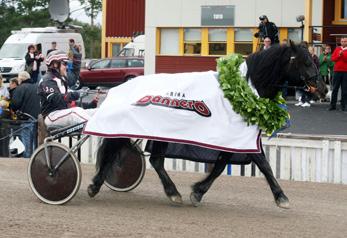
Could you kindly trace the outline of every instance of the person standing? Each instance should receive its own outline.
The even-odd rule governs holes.
[[[46,56],[51,52],[55,50],[57,50],[57,44],[54,40],[52,43],[51,41],[51,49],[48,49],[46,55]]]
[[[10,109],[15,112],[19,111],[23,113],[29,114],[30,116],[23,114],[18,113],[17,119],[21,120],[20,131],[20,138],[25,147],[25,150],[22,156],[29,159],[31,155],[36,147],[37,143],[37,133],[36,120],[40,111],[40,99],[37,93],[37,85],[30,83],[30,76],[28,72],[24,71],[18,74],[18,79],[20,84],[14,91],[13,96],[10,103]]]
[[[74,88],[76,83],[79,78],[81,66],[82,59],[82,55],[81,50],[82,52],[81,46],[76,44],[75,43],[74,39],[70,39],[69,42],[69,50],[68,55],[69,61],[67,75],[68,73],[67,77],[68,81],[67,80],[68,85],[70,88]]]
[[[339,89],[341,86],[341,110],[343,111],[347,111],[347,107],[346,109],[347,103],[347,37],[345,36],[341,38],[341,46],[337,47],[334,51],[331,57],[331,61],[335,62],[334,69],[333,83],[333,87],[330,106],[328,110],[336,110],[337,98]]]
[[[259,18],[260,22],[261,21],[258,27],[259,31],[253,35],[257,38],[261,37],[260,38],[264,39],[268,36],[271,40],[271,44],[277,44],[279,43],[278,30],[277,25],[276,27],[275,23],[269,21],[268,17],[265,15],[261,15]]]
[[[6,107],[7,105],[7,101],[9,98],[10,97],[9,92],[6,86],[4,85],[3,84],[3,79],[0,73],[0,107]]]
[[[331,57],[331,47],[328,45],[326,45],[326,46],[323,51],[323,52],[319,57],[320,69],[319,67],[320,74],[323,78],[325,82],[326,83],[330,85],[331,88],[332,86],[331,82],[332,80],[332,73],[333,69],[332,68],[334,63],[332,62]]]
[[[263,50],[266,50],[270,48],[272,43],[270,38],[268,37],[267,36],[264,40],[264,45]]]
[[[33,45],[29,45],[28,47],[28,51],[25,57],[26,65],[25,64],[25,69],[30,75],[32,83],[34,83],[34,85],[37,81],[40,69],[40,64],[43,60],[43,56],[37,52],[35,46]]]
[[[10,98],[9,99],[11,100],[13,96],[14,92],[14,91],[19,85],[18,79],[16,78],[11,78],[9,83],[9,87],[8,89]]]
[[[309,107],[311,106],[311,103],[314,103],[313,96],[311,92],[310,92],[308,88],[304,88],[306,89],[301,90],[301,94],[302,94],[300,99],[298,103],[295,104],[296,106]],[[308,50],[312,58],[314,64],[316,65],[317,69],[319,69],[319,60],[317,56],[314,52],[314,49],[311,45],[310,47],[309,45]]]

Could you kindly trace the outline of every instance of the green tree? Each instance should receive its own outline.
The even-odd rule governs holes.
[[[17,10],[23,15],[29,15],[39,11],[46,9],[47,11],[48,7],[49,0],[19,0],[21,1],[17,1]]]
[[[42,27],[47,26],[51,24],[50,16],[48,10],[48,0],[25,0],[17,1],[5,0],[1,0],[0,5],[0,26],[1,24],[0,33],[0,44],[1,46],[11,33],[12,30],[19,30],[24,27]]]
[[[101,27],[100,25],[96,25],[92,26],[90,24],[79,22],[81,21],[73,20],[70,24],[81,26],[82,28],[81,33],[84,40],[85,48],[86,58],[100,58],[101,56]]]
[[[95,33],[96,28],[94,28],[94,21],[100,11],[101,11],[102,7],[102,0],[79,0],[82,6],[84,6],[84,10],[87,16],[91,18],[90,24],[91,28],[87,30],[93,35]],[[96,44],[97,44],[93,38],[87,40],[90,41],[90,46],[88,54],[92,56],[95,55],[94,50],[96,48]]]
[[[102,9],[102,0],[79,0],[82,6],[85,6],[84,9],[87,16],[90,17],[91,20],[90,25],[93,26],[94,26],[94,21],[98,14]]]
[[[4,42],[11,34],[11,30],[19,30],[25,27],[45,27],[57,24],[51,20],[48,10],[48,6],[49,0],[0,0],[0,46],[2,46]],[[82,26],[81,33],[85,43],[86,53],[86,58],[100,58],[101,28],[99,24],[95,26],[93,20],[93,25],[88,24],[77,21],[72,21],[70,19],[65,23],[69,23]],[[93,12],[94,19],[97,14],[95,6],[98,6],[98,9],[101,9],[101,1],[88,1],[87,6],[85,10],[89,9],[89,2],[99,2],[99,5],[92,3],[90,9],[95,9],[89,12]]]

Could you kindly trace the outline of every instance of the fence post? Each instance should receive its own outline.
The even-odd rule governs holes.
[[[334,144],[334,173],[333,171],[334,179],[334,183],[339,183],[343,182],[341,180],[342,163],[341,162],[342,159],[341,154],[341,141],[335,141]]]
[[[329,151],[329,140],[323,140],[322,143],[322,153],[321,168],[321,172],[320,170],[321,177],[320,181],[323,182],[328,182],[328,169]]]
[[[275,177],[277,178],[280,176],[278,175],[277,174],[277,155],[276,148],[277,150],[276,146],[271,146],[270,144],[269,148],[270,146],[269,153],[269,162],[272,169]]]

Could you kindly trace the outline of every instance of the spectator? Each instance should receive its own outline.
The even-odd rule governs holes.
[[[43,60],[43,58],[42,54],[37,51],[34,45],[29,45],[28,47],[28,51],[25,57],[26,65],[25,71],[26,71],[30,74],[31,80],[31,82],[35,84],[37,81],[40,69],[40,64]]]
[[[271,40],[271,44],[275,44],[279,43],[278,31],[277,27],[274,23],[269,21],[266,15],[261,15],[259,18],[260,22],[261,21],[258,27],[259,31],[253,35],[257,38],[259,37],[263,39],[267,38],[268,36]]]
[[[287,39],[283,39],[280,44],[282,45],[280,46],[287,46],[288,44],[288,40]]]
[[[0,107],[7,107],[8,103],[7,101],[9,98],[10,97],[9,92],[6,86],[4,85],[3,84],[3,79],[0,73]]]
[[[39,97],[37,94],[37,84],[30,84],[30,76],[28,72],[24,71],[18,74],[18,80],[20,81],[20,85],[16,89],[14,92],[13,97],[10,103],[10,109],[15,112],[20,111],[20,112],[29,114],[30,116],[19,114],[17,115],[17,119],[21,120],[22,122],[20,126],[20,138],[25,147],[25,150],[22,157],[29,158],[36,147],[37,143],[37,137],[36,120],[40,111],[40,102]]]
[[[68,64],[67,79],[68,87],[73,88],[79,78],[80,71],[81,67],[82,58],[81,47],[80,45],[76,45],[74,40],[70,38],[69,42],[69,46],[70,48],[68,53],[68,57],[69,59]]]
[[[268,37],[267,36],[264,40],[264,45],[263,50],[269,49],[271,46],[271,39]]]
[[[12,99],[14,92],[14,91],[19,85],[18,79],[16,78],[12,78],[10,79],[9,88],[9,96],[10,100]]]
[[[302,41],[301,43],[300,41],[300,46],[305,48],[308,49],[309,47],[309,45],[307,41]]]
[[[347,36],[346,38],[345,36],[341,38],[341,46],[337,47],[334,51],[331,58],[334,63],[335,61],[334,70],[333,83],[333,87],[330,106],[328,110],[336,110],[336,106],[338,93],[340,86],[341,88],[341,108],[342,112],[347,110],[346,106],[347,104]]]
[[[312,58],[315,65],[316,65],[317,69],[319,69],[319,59],[316,54],[315,55],[314,49],[311,45],[310,47],[309,45],[308,50]]]
[[[51,49],[47,50],[46,56],[52,51],[57,50],[57,44],[54,40],[52,43],[51,41]]]
[[[329,45],[328,45],[323,49],[323,53],[320,55],[319,59],[320,69],[319,67],[320,74],[323,78],[325,82],[331,86],[332,76],[332,71],[331,69],[333,65],[333,63],[331,59],[331,49]]]
[[[73,50],[75,46],[75,42],[74,39],[69,39],[69,43],[68,41],[69,46],[68,57],[69,59],[73,57],[73,51],[71,50]]]
[[[314,101],[312,95],[309,91],[308,89],[305,89],[301,90],[301,96],[299,102],[295,104],[296,106],[309,107],[310,107],[313,102],[314,104]],[[311,45],[310,47],[309,45],[308,50],[312,58],[315,65],[316,65],[317,69],[319,68],[319,60],[317,56],[314,52],[314,49]]]

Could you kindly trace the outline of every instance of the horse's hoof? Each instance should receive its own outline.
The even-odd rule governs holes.
[[[87,190],[89,197],[93,198],[99,191],[101,189],[98,189],[95,185],[91,184],[87,187],[89,188]]]
[[[286,209],[289,209],[290,207],[289,199],[283,194],[281,195],[276,199],[276,203],[278,207]]]
[[[179,195],[175,195],[173,196],[168,196],[173,205],[182,205],[183,203],[182,197]]]
[[[200,196],[196,193],[192,192],[190,195],[190,199],[192,203],[192,204],[194,207],[198,207],[200,204],[201,200],[201,196]]]

